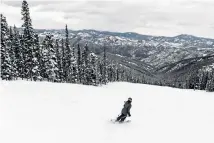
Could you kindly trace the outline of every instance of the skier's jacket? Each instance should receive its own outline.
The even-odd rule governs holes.
[[[128,115],[130,115],[130,110],[132,106],[130,102],[129,101],[125,101],[125,103],[121,113],[127,116]]]

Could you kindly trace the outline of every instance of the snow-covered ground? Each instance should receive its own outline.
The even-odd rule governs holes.
[[[9,82],[1,81],[0,94],[0,143],[214,143],[214,93],[207,93],[203,91],[183,90],[164,87],[126,83],[111,83],[105,86],[99,87],[41,82],[33,82],[21,81]],[[133,97],[133,106],[131,110],[132,117],[130,117],[132,123],[120,124],[112,124],[109,120],[115,117],[119,114],[124,102],[129,97]]]

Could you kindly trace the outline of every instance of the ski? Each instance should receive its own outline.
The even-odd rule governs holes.
[[[114,119],[111,119],[110,121],[115,124],[116,123],[120,124],[127,123],[131,122],[131,120],[126,120],[122,122],[119,122]]]

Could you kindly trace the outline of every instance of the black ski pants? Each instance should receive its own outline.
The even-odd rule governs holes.
[[[126,118],[127,116],[123,114],[121,114],[116,120],[116,121],[123,122]]]

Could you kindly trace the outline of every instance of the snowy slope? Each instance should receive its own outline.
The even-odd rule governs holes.
[[[201,91],[183,90],[164,87],[126,83],[111,83],[106,86],[100,87],[85,86],[81,85],[63,84],[40,82],[37,83],[33,82],[20,81],[10,82],[1,81],[0,94],[0,142],[3,143],[90,143],[214,143],[214,94]],[[117,116],[121,109],[123,102],[129,97],[133,97],[133,107],[131,110],[132,117],[130,118],[133,122],[125,124],[112,124],[108,120]]]

